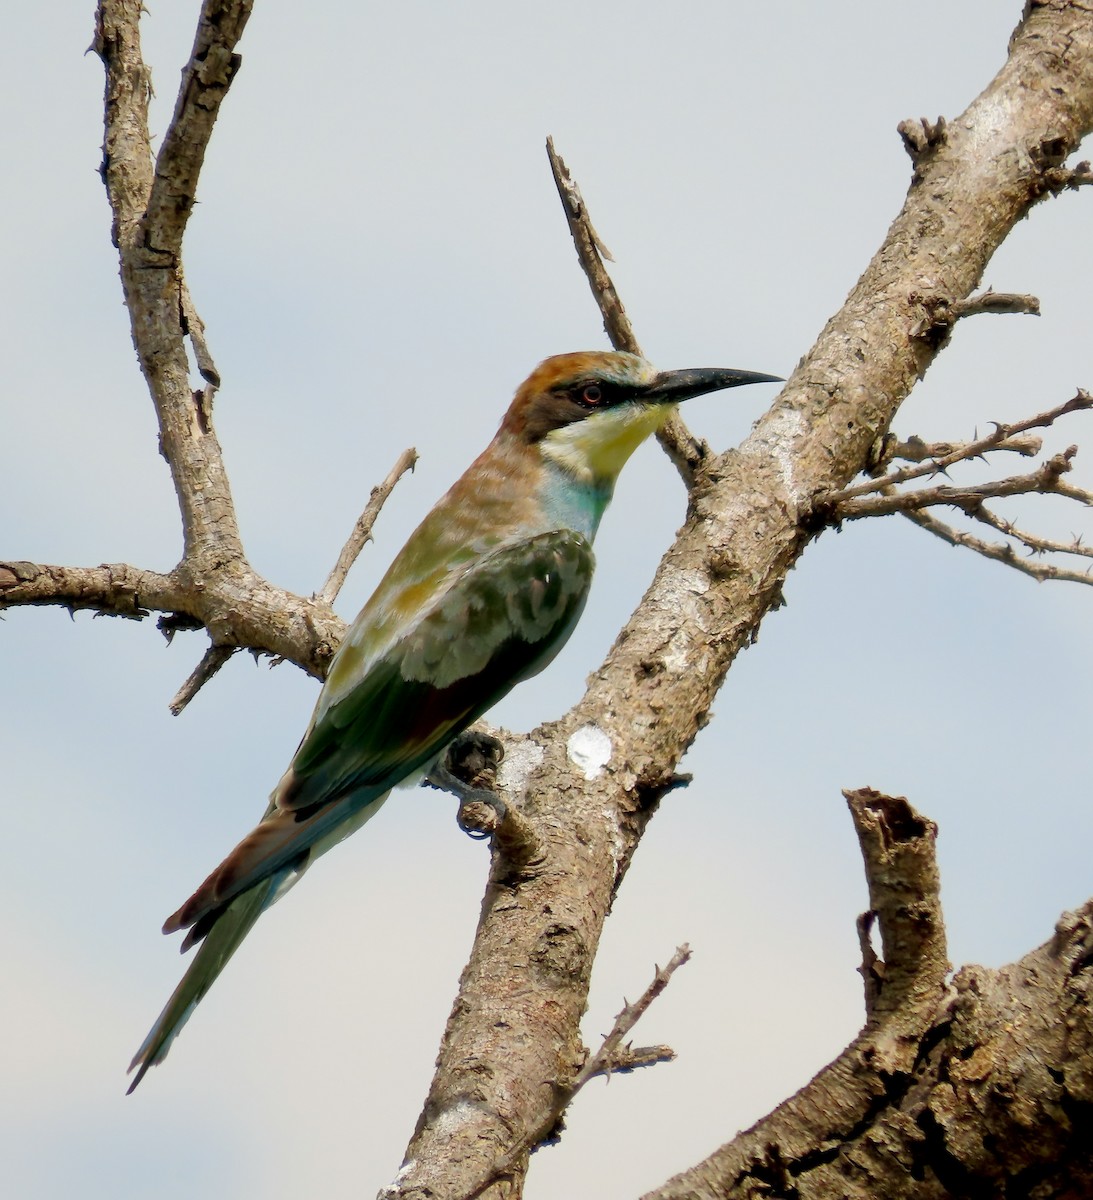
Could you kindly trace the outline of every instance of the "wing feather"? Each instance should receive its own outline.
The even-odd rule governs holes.
[[[495,551],[464,572],[431,607],[367,672],[352,690],[327,709],[302,744],[293,761],[294,783],[289,795],[278,799],[279,806],[297,811],[312,809],[349,789],[380,785],[387,787],[428,762],[453,736],[483,713],[517,683],[541,670],[565,643],[584,607],[595,562],[587,540],[573,531],[553,531]]]
[[[165,925],[167,931],[191,927],[192,941],[209,931],[236,896],[278,872],[296,870],[351,831],[392,787],[433,760],[448,742],[513,687],[548,664],[567,639],[583,610],[595,562],[587,539],[565,529],[539,535],[485,556],[463,572],[399,640],[369,665],[359,682],[326,707],[305,737],[264,818]]]

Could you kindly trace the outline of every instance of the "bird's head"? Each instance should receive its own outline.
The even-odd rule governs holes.
[[[753,372],[718,368],[660,372],[641,356],[623,352],[590,351],[564,354],[545,359],[519,388],[501,428],[583,482],[614,481],[629,457],[644,439],[661,427],[679,401],[718,390],[757,382],[782,382],[778,377]]]

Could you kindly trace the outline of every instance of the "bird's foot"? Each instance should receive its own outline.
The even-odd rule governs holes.
[[[483,779],[488,784],[495,782],[497,769],[505,759],[505,747],[501,740],[488,733],[472,729],[464,731],[451,743],[445,755],[447,766],[460,779],[473,786],[478,786]]]
[[[504,744],[490,735],[476,731],[466,731],[453,742],[442,759],[426,774],[426,781],[433,786],[452,793],[460,800],[457,821],[462,830],[473,838],[480,840],[492,836],[509,814],[508,806],[491,786],[496,777],[496,769],[504,757]]]

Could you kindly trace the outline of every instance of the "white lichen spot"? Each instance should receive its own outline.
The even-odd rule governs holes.
[[[661,572],[661,583],[658,601],[663,607],[685,623],[690,622],[704,632],[708,632],[705,619],[705,606],[699,602],[710,589],[710,581],[706,572],[700,569],[669,566]]]
[[[662,581],[663,593],[669,603],[687,603],[695,596],[703,595],[709,587],[708,578],[702,570],[692,568],[688,569],[672,566],[662,571]]]
[[[701,676],[705,676],[709,668],[709,655],[704,652],[695,658],[696,649],[691,640],[684,631],[678,630],[671,638],[661,656],[665,670],[674,675],[678,675],[688,672],[696,672]]]
[[[385,1200],[385,1198],[392,1197],[398,1194],[402,1183],[416,1167],[416,1159],[411,1159],[403,1164],[390,1184],[383,1188],[378,1195],[377,1200]]]
[[[767,457],[776,467],[787,494],[794,501],[798,500],[794,461],[798,441],[805,431],[804,416],[793,408],[781,408],[762,424],[762,437],[754,435],[749,441],[749,447]]]
[[[567,757],[583,774],[586,780],[591,781],[597,778],[610,760],[612,752],[612,743],[607,734],[597,726],[589,724],[581,727],[572,734],[567,742]]]
[[[434,1137],[445,1140],[453,1137],[466,1122],[476,1116],[479,1110],[470,1100],[462,1099],[451,1106],[441,1111],[430,1123],[431,1131]]]
[[[506,746],[506,753],[498,772],[498,781],[503,791],[515,796],[523,795],[526,790],[528,776],[542,763],[544,756],[543,748],[529,737],[517,739],[514,744]]]

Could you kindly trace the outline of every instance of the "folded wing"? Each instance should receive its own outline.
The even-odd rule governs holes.
[[[565,642],[580,615],[588,593],[594,561],[588,541],[572,531],[553,531],[495,551],[458,577],[382,656],[370,663],[357,683],[324,711],[302,743],[262,822],[247,836],[164,926],[166,932],[192,927],[191,944],[206,932],[215,916],[234,897],[272,875],[289,870],[299,874],[316,850],[323,851],[358,825],[363,812],[403,779],[431,762],[447,743],[521,680],[541,670]]]

